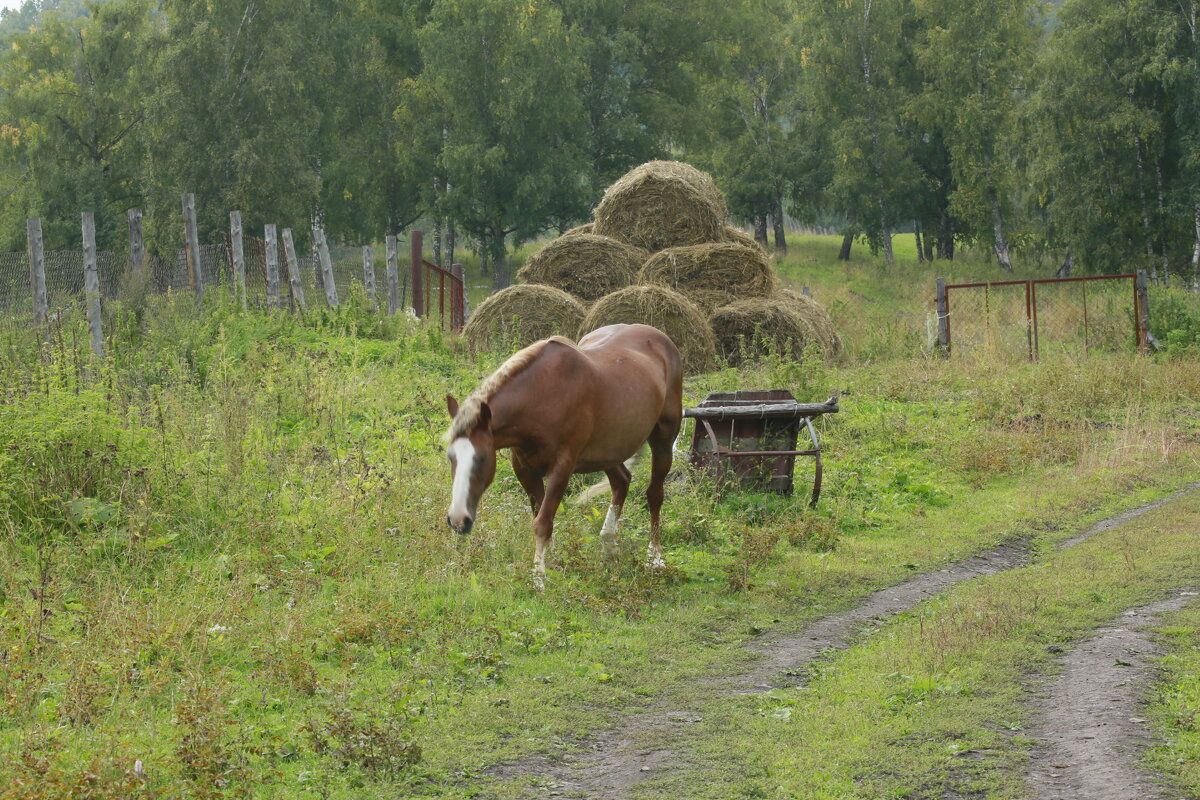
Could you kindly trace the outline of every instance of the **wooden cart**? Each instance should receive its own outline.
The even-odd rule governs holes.
[[[788,496],[794,491],[793,470],[796,456],[808,456],[816,459],[811,504],[815,505],[820,497],[823,469],[821,452],[812,421],[823,414],[838,412],[838,400],[835,396],[822,404],[801,404],[786,390],[710,393],[698,407],[685,409],[683,417],[695,419],[690,458],[692,464],[707,471],[721,482],[735,482],[744,489],[777,492]],[[812,444],[810,449],[796,450],[800,425],[805,427]]]

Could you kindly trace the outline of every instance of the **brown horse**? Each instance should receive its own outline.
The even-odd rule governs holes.
[[[672,448],[682,420],[682,371],[680,354],[671,339],[653,327],[642,325],[610,325],[589,333],[576,345],[560,336],[540,341],[514,354],[460,405],[451,395],[446,397],[452,423],[445,436],[453,483],[447,522],[454,531],[466,535],[474,524],[479,498],[494,479],[496,451],[509,447],[514,473],[529,496],[533,511],[536,546],[534,577],[539,590],[544,586],[545,552],[552,535],[553,521],[572,474],[605,471],[611,488],[612,501],[600,535],[607,555],[615,549],[616,531],[632,475],[624,463],[648,442],[653,457],[647,497],[651,519],[648,562],[655,567],[664,565],[659,539],[664,480],[672,462]]]

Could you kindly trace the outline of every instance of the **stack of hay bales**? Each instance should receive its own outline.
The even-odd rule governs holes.
[[[813,301],[780,288],[769,254],[751,237],[728,224],[724,197],[708,174],[682,162],[652,161],[635,168],[610,187],[594,211],[595,222],[576,227],[539,250],[518,275],[525,282],[490,297],[474,314],[465,332],[476,347],[493,343],[499,337],[524,343],[528,334],[579,336],[607,324],[640,322],[663,329],[679,347],[689,375],[714,368],[718,356],[735,365],[771,352],[798,360],[812,343],[829,359],[840,353],[840,343],[827,312]],[[559,289],[552,302],[545,293],[518,295],[515,290],[534,287]],[[555,309],[553,317],[525,304],[538,304]]]

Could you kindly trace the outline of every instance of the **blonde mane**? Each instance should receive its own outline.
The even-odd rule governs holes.
[[[443,441],[448,444],[471,431],[479,421],[481,404],[490,400],[499,389],[536,359],[545,347],[551,343],[563,344],[575,348],[575,343],[565,337],[555,336],[534,343],[520,350],[509,358],[463,401],[449,428],[443,437]]]

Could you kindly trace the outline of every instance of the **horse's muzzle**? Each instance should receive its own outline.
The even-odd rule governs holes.
[[[469,516],[464,517],[461,523],[457,525],[453,522],[450,516],[447,516],[447,523],[452,530],[461,535],[465,535],[469,534],[473,526],[473,518]]]

